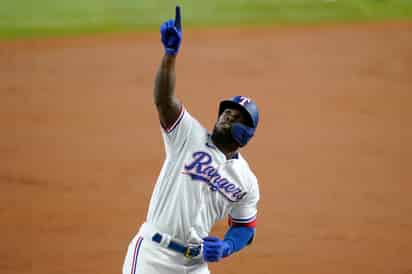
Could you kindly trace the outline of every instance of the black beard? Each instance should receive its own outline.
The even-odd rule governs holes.
[[[218,130],[215,125],[212,134],[212,139],[215,144],[225,145],[234,144],[236,143],[231,134],[231,130],[230,129],[226,130]]]

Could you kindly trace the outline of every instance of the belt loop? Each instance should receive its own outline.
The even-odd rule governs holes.
[[[167,248],[169,245],[171,240],[171,236],[167,234],[163,234],[162,237],[160,244],[159,242],[160,246],[161,246],[165,248]]]

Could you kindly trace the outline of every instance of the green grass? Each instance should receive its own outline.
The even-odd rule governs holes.
[[[157,0],[16,0],[3,0],[0,9],[0,38],[66,35],[107,31],[157,30],[160,23],[174,15],[174,7],[177,2],[182,6],[183,21],[184,25],[193,27],[200,26],[246,25],[287,24],[306,24],[328,22],[349,22],[391,20],[412,20],[412,0],[267,0],[185,0],[179,1]]]

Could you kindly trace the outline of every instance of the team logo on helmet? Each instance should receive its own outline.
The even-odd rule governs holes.
[[[250,103],[252,101],[248,98],[243,96],[239,96],[240,98],[239,104],[243,106],[245,106],[245,105]]]

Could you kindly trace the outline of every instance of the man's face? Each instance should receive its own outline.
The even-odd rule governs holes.
[[[215,126],[218,130],[224,130],[222,131],[230,130],[231,127],[233,123],[240,122],[238,123],[242,123],[246,122],[242,114],[239,110],[235,109],[227,108],[222,113],[218,118],[218,119]]]
[[[234,141],[231,134],[231,128],[234,122],[235,123],[244,123],[245,119],[241,112],[242,111],[236,110],[238,109],[226,108],[218,118],[213,131],[213,135],[218,138],[216,139],[223,144],[233,143]]]

